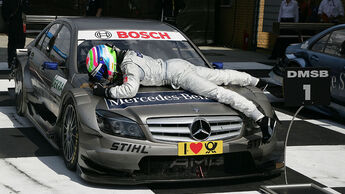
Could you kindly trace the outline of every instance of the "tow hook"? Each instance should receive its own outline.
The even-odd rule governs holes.
[[[196,175],[200,178],[205,178],[205,176],[203,172],[203,170],[200,164],[196,169]]]

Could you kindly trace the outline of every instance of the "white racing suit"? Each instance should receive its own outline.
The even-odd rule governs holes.
[[[111,98],[131,98],[136,95],[140,85],[149,86],[156,86],[171,85],[175,89],[180,87],[190,92],[210,98],[229,105],[256,121],[264,117],[264,116],[256,107],[254,103],[237,93],[219,86],[217,85],[226,85],[230,84],[235,85],[245,86],[249,85],[254,86],[258,83],[259,79],[251,76],[246,73],[233,70],[217,70],[204,67],[196,66],[185,60],[179,59],[170,59],[166,61],[149,57],[133,51],[127,51],[121,64],[120,67],[124,76],[124,84],[110,88],[109,93]]]

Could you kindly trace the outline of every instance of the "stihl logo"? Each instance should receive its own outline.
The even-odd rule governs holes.
[[[298,71],[292,70],[288,70],[287,73],[287,78],[325,78],[329,76],[328,71],[326,70],[296,70]]]
[[[171,38],[167,32],[153,32],[139,31],[141,32],[133,31],[116,31],[117,34],[120,39],[159,39],[170,40]]]

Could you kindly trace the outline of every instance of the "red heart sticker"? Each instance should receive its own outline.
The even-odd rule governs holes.
[[[202,148],[203,144],[202,146],[202,143],[191,143],[190,146],[191,150],[196,154],[199,153]]]

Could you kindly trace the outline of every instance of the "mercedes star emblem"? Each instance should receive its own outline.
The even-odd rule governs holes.
[[[191,135],[195,140],[201,141],[205,140],[209,138],[211,134],[211,129],[210,125],[205,119],[201,118],[196,118],[198,119],[195,119],[193,123],[192,123],[190,127]]]

